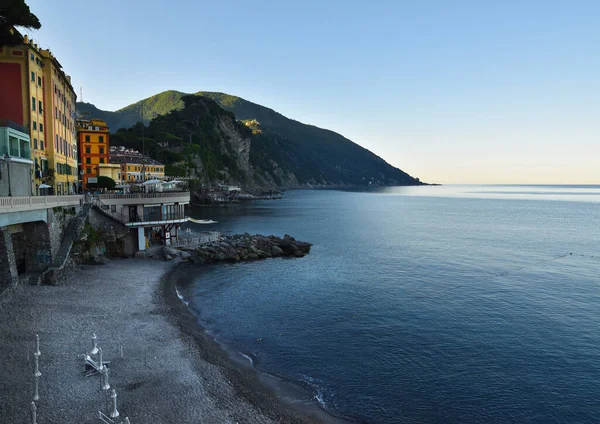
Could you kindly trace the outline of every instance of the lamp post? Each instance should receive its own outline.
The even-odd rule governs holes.
[[[79,170],[80,176],[79,184],[80,188],[80,194],[83,194],[84,190],[84,173],[83,164],[80,164],[80,172]]]
[[[11,197],[12,197],[11,185],[10,172],[10,164],[11,158],[8,153],[5,153],[4,157],[4,161],[5,161],[7,165],[8,185],[8,196]]]

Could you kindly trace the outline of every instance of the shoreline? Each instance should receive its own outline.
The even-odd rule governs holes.
[[[191,337],[198,346],[197,354],[204,360],[218,367],[231,382],[235,392],[246,400],[258,410],[280,422],[304,424],[305,423],[340,424],[358,422],[335,414],[322,408],[313,398],[313,394],[306,388],[295,382],[257,370],[250,362],[245,354],[214,339],[201,324],[198,318],[177,291],[177,282],[191,268],[202,266],[188,263],[178,263],[162,280],[160,290],[166,304],[169,316],[184,336]]]
[[[134,423],[152,422],[157,424],[186,423],[299,423],[320,422],[314,416],[293,411],[261,384],[244,384],[255,380],[249,379],[230,362],[216,344],[209,343],[195,321],[188,320],[183,332],[178,323],[186,320],[175,315],[172,305],[185,306],[172,292],[174,299],[164,295],[168,280],[178,268],[176,261],[168,262],[147,259],[110,260],[104,265],[79,265],[73,275],[56,286],[36,286],[22,285],[0,309],[0,336],[3,341],[0,350],[4,363],[0,370],[0,422],[30,422],[30,407],[33,395],[33,356],[35,335],[40,334],[40,360],[39,399],[36,403],[38,422],[91,424],[98,422],[98,410],[109,413],[109,391],[102,390],[100,376],[86,377],[83,356],[91,350],[91,335],[96,332],[105,362],[110,360],[110,387],[116,390],[118,409],[122,418],[127,417]]]

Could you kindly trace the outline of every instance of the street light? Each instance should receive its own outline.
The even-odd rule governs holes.
[[[8,196],[11,197],[12,197],[11,185],[10,174],[10,164],[11,158],[8,153],[5,153],[4,157],[4,161],[5,161],[7,165],[8,183]]]

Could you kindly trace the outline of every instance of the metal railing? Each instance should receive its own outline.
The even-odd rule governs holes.
[[[110,205],[103,203],[101,199],[95,198],[94,203],[103,213],[124,224],[129,223],[154,222],[177,220],[187,219],[188,217],[183,209],[171,210],[167,209],[164,213],[161,211],[145,211],[143,215],[125,215],[115,210],[113,211]]]
[[[4,119],[0,119],[0,127],[8,127],[26,134],[29,135],[29,125],[23,125],[10,120]]]

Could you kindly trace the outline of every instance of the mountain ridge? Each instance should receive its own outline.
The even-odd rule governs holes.
[[[78,113],[88,112],[94,117],[105,120],[115,134],[126,134],[127,130],[119,129],[132,127],[144,117],[144,121],[152,126],[151,120],[179,113],[190,114],[184,110],[195,104],[195,113],[200,113],[198,108],[210,110],[221,126],[218,130],[223,138],[237,139],[249,138],[250,161],[243,167],[248,171],[254,166],[270,175],[260,175],[259,180],[271,180],[270,189],[280,178],[275,175],[285,175],[283,188],[314,186],[420,185],[420,180],[389,164],[382,158],[338,133],[289,118],[272,109],[226,93],[201,91],[189,94],[174,90],[167,90],[114,111],[104,111],[88,103],[77,103]],[[250,132],[223,122],[223,113],[216,110],[212,103],[194,101],[194,97],[208,99],[224,110],[229,111],[238,122],[245,123]],[[181,129],[177,129],[173,119],[184,119],[183,118],[161,118],[163,125],[168,121],[170,126],[167,133],[181,140],[184,135]],[[226,148],[228,141],[224,139],[216,158],[225,153],[236,156]],[[255,181],[249,174],[245,174],[245,181]],[[202,140],[196,139],[194,143],[202,146]],[[218,137],[210,129],[211,137]],[[135,144],[128,133],[129,142]]]

